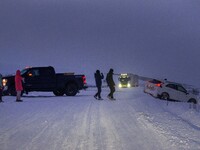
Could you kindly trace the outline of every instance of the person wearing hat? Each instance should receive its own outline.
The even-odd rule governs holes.
[[[94,74],[96,85],[98,91],[97,92],[94,96],[94,98],[99,100],[103,100],[101,97],[101,90],[102,84],[102,80],[104,77],[103,73],[100,73],[99,69],[98,71],[97,69],[95,74]]]
[[[110,90],[110,92],[107,97],[111,100],[115,100],[115,97],[114,99],[113,95],[115,91],[115,83],[113,79],[113,74],[114,70],[111,68],[107,74],[106,79],[106,81]]]

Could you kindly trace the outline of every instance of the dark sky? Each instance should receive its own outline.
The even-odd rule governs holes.
[[[200,84],[200,8],[200,0],[154,0],[150,1],[146,0],[0,0],[0,49],[1,55],[0,64],[1,72],[6,73],[27,66],[54,66],[58,72],[71,71],[82,73],[92,77],[95,70],[99,69],[106,73],[111,66],[117,73],[126,72],[130,72],[145,76],[167,78],[177,81],[189,83],[197,82]]]

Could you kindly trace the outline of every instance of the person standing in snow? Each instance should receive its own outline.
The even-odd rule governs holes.
[[[114,96],[113,98],[113,94],[115,91],[115,83],[113,79],[113,74],[114,70],[111,68],[107,74],[106,79],[109,89],[110,87],[110,92],[107,97],[111,100],[115,100]]]
[[[16,102],[22,102],[21,97],[21,93],[23,90],[22,81],[23,83],[23,78],[22,78],[20,70],[18,70],[16,71],[15,80],[15,88],[17,93]]]
[[[0,103],[3,102],[2,97],[3,88],[2,79],[2,74],[0,74]]]
[[[94,98],[99,100],[103,100],[101,97],[101,90],[102,84],[102,80],[104,77],[103,73],[100,73],[99,69],[98,71],[97,69],[95,74],[94,74],[96,85],[98,91],[97,92],[94,96]]]

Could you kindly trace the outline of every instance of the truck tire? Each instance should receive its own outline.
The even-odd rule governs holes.
[[[66,88],[65,93],[67,96],[75,96],[78,92],[78,88],[76,84],[74,83],[71,83],[67,84]]]
[[[61,90],[57,90],[53,91],[54,95],[57,96],[63,96],[64,94],[65,93]]]

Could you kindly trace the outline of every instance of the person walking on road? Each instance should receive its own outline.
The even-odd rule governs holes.
[[[22,78],[20,70],[18,70],[16,71],[15,80],[15,88],[17,93],[16,102],[22,102],[21,97],[21,93],[23,90],[22,81],[23,83],[23,78]]]
[[[100,73],[99,69],[98,71],[97,69],[95,74],[94,74],[96,85],[98,91],[97,92],[94,96],[94,98],[99,100],[103,100],[101,97],[101,90],[102,84],[102,80],[104,77],[103,73]]]
[[[3,85],[2,82],[2,74],[0,74],[0,103],[5,101],[2,100]]]
[[[109,89],[110,87],[110,92],[107,97],[111,100],[115,100],[115,97],[114,99],[113,95],[115,91],[115,83],[113,79],[113,74],[114,70],[111,68],[107,74],[106,78],[106,82],[107,82]]]

